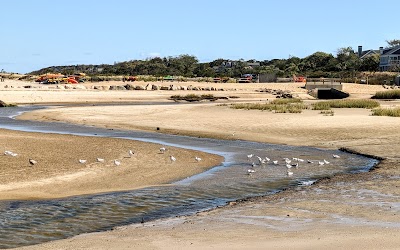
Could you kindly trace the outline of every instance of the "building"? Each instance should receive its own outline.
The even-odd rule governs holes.
[[[400,45],[398,45],[393,47],[387,48],[380,47],[380,62],[379,67],[381,71],[387,71],[396,69],[400,69]]]
[[[362,46],[358,46],[358,57],[362,60],[368,57],[369,56],[376,54],[379,54],[379,50],[364,50],[363,51]]]

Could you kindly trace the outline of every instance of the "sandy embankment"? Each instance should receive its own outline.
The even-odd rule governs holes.
[[[302,114],[274,114],[267,112],[235,110],[213,104],[199,104],[195,105],[161,106],[75,107],[41,111],[30,114],[37,118],[61,120],[94,125],[130,128],[153,129],[158,126],[167,131],[187,134],[231,138],[234,131],[235,138],[296,145],[304,145],[335,148],[348,147],[358,151],[386,158],[379,168],[369,173],[339,176],[310,187],[303,188],[245,202],[193,216],[158,221],[124,227],[108,232],[82,235],[69,239],[28,247],[26,249],[161,249],[165,248],[174,249],[285,249],[289,248],[298,249],[397,249],[400,244],[400,187],[400,167],[398,153],[400,149],[400,123],[398,118],[369,116],[369,111],[355,109],[335,110],[335,116],[324,116],[315,111],[307,111]],[[351,92],[353,98],[360,96],[371,96],[380,86],[345,85],[345,91]],[[243,91],[243,95],[251,96],[251,91]],[[114,123],[104,123],[104,116]],[[239,94],[237,90],[226,94]],[[396,103],[382,103],[386,105],[395,105]],[[82,116],[86,117],[84,122]]]

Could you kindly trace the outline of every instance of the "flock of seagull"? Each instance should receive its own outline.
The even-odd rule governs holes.
[[[5,150],[4,153],[5,156],[17,157],[18,155],[17,153],[7,150]],[[38,161],[30,158],[28,160],[30,166],[34,166],[34,165],[38,164]],[[130,158],[134,156],[135,154],[135,152],[133,150],[129,149],[128,152],[128,156],[126,157]],[[120,166],[121,164],[121,160],[117,159],[116,159],[112,161],[115,166]],[[163,154],[168,150],[164,147],[161,147],[159,150],[161,154]],[[77,161],[81,164],[86,164],[88,160],[84,159],[80,159]],[[170,155],[169,158],[171,162],[171,163],[176,161],[177,159],[172,155]],[[103,163],[105,162],[105,159],[101,158],[96,158],[96,162]],[[199,162],[203,159],[199,158],[201,157],[195,156],[194,160],[197,162]]]
[[[292,167],[296,169],[299,168],[299,163],[307,162],[308,164],[312,164],[316,162],[321,166],[323,165],[330,164],[330,162],[325,159],[321,160],[306,160],[299,158],[294,157],[290,159],[286,157],[284,158],[283,159],[284,163],[287,169],[287,176],[293,176],[293,172],[291,171]],[[261,166],[265,166],[267,164],[271,163],[274,165],[279,165],[279,161],[277,160],[272,160],[271,162],[271,159],[267,157],[263,158],[259,156],[257,156],[253,154],[248,154],[247,157],[248,161],[251,162],[251,166],[247,171],[247,175],[251,175],[257,171],[254,169],[257,165]],[[336,159],[341,157],[339,155],[333,154],[332,157]],[[257,163],[251,160],[255,157],[257,159]]]

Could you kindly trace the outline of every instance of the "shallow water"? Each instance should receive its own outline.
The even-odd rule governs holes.
[[[59,123],[49,123],[26,121],[21,121],[13,119],[17,114],[34,109],[39,107],[0,108],[0,128],[27,131],[123,138],[159,143],[165,145],[199,150],[224,156],[225,160],[223,164],[201,174],[187,178],[167,186],[158,186],[131,191],[82,196],[51,200],[27,201],[6,201],[0,202],[0,248],[9,248],[40,243],[53,240],[65,238],[84,233],[107,230],[117,226],[168,217],[187,215],[226,204],[227,202],[248,197],[272,194],[291,186],[308,185],[318,179],[338,173],[349,172],[366,171],[376,164],[376,160],[332,150],[323,150],[307,147],[295,147],[243,141],[230,141],[169,135],[131,131],[113,130]],[[317,160],[326,159],[332,163],[322,166],[317,164],[301,163],[298,169],[292,169],[293,176],[288,177],[286,173],[287,169],[283,161],[283,157]],[[253,160],[249,161],[246,155],[251,153],[263,157],[267,156],[273,160],[279,160],[279,165],[269,164],[254,166],[255,173],[248,175],[247,171],[251,166]],[[331,154],[337,154],[342,157],[334,160]]]

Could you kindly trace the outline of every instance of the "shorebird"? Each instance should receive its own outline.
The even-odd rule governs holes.
[[[101,158],[97,158],[96,161],[99,162],[104,162],[105,160]]]
[[[29,159],[29,162],[32,167],[34,165],[37,164],[37,161],[32,159]]]
[[[296,168],[296,170],[299,166],[299,163],[295,163],[297,164],[291,164],[291,166]]]
[[[318,161],[318,164],[322,166],[323,165],[326,163],[323,161]]]
[[[298,160],[296,161],[300,162],[304,162],[304,159],[298,158]]]
[[[312,165],[313,161],[311,160],[307,160],[307,163],[311,163]]]
[[[293,168],[292,167],[292,165],[288,164],[286,164],[287,169]]]
[[[278,161],[276,160],[274,160],[273,163],[274,165],[278,165]]]
[[[288,164],[292,163],[291,162],[291,160],[287,158],[284,158],[285,162]]]
[[[330,162],[324,159],[325,160],[323,160],[325,164],[329,164]]]
[[[199,162],[202,160],[201,158],[196,156],[195,159],[198,163]]]
[[[87,162],[87,160],[79,159],[79,163],[83,164]]]
[[[160,153],[164,154],[166,150],[166,148],[164,147],[162,147],[158,150],[160,150]]]
[[[265,159],[268,163],[270,160],[270,158],[266,157],[265,158]]]
[[[122,163],[118,160],[114,160],[114,164],[117,166],[120,166],[121,164]]]
[[[253,169],[248,169],[247,172],[250,176],[252,173],[255,173],[255,170]]]
[[[247,155],[248,160],[250,161],[250,159],[255,155],[251,154],[248,154],[250,155]]]
[[[128,153],[129,157],[132,157],[134,154],[135,153],[131,150],[129,150]]]
[[[333,154],[333,158],[340,158],[340,156],[335,154]]]
[[[16,157],[18,154],[11,151],[8,151],[8,150],[4,152],[4,156],[5,155]]]
[[[171,162],[175,162],[176,160],[176,158],[174,156],[170,155],[170,158]]]
[[[287,172],[287,176],[292,176],[293,174],[294,173],[288,170]]]

